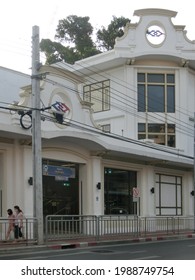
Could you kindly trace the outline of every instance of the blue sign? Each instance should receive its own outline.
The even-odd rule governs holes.
[[[61,166],[45,165],[44,163],[43,168],[43,175],[46,176],[53,176],[58,177],[56,176],[70,178],[75,178],[75,168],[65,167]]]

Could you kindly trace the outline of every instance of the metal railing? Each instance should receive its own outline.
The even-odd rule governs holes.
[[[33,218],[24,218],[23,221],[23,227],[22,229],[23,237],[21,240],[22,242],[27,244],[30,243],[34,244],[37,242],[37,238],[35,235],[35,230],[34,230],[37,223],[37,219]],[[8,240],[6,240],[6,236],[9,226],[9,222],[8,218],[0,218],[0,242],[4,242],[6,241],[8,243],[14,241],[14,231],[11,231],[10,235]]]
[[[100,216],[90,215],[48,215],[45,219],[44,232],[45,242],[61,240],[83,240],[92,241],[121,239],[122,240],[131,238],[151,236],[154,235],[171,235],[183,233],[190,233],[194,232],[194,217],[190,216],[186,217],[182,216],[154,217],[143,217],[132,215],[104,215]],[[25,218],[23,224],[23,230],[24,238],[21,242],[28,244],[37,244],[37,237],[35,237],[37,221],[35,218]],[[9,226],[9,222],[7,218],[0,218],[0,242],[4,242],[6,239],[6,234]],[[14,239],[14,232],[12,232],[9,240],[11,243]]]
[[[83,239],[93,240],[120,239],[135,237],[147,236],[159,234],[165,235],[170,234],[177,234],[189,232],[189,233],[194,231],[194,216],[186,217],[181,216],[155,217],[141,217],[130,215],[104,215],[100,216],[86,215],[77,215],[73,216],[67,215],[50,215],[46,216],[45,223],[45,238],[46,242],[54,240],[61,240],[74,239],[78,240]]]
[[[48,215],[50,216],[46,216],[45,225],[45,239],[46,241],[50,240],[63,239],[75,239],[87,237],[92,237],[96,238],[98,234],[97,229],[97,217],[92,215],[86,216],[81,215],[81,216],[77,215],[73,216],[65,215]]]

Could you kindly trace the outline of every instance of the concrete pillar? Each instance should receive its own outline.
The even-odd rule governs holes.
[[[102,214],[102,198],[101,200],[102,195],[103,187],[102,189],[101,172],[101,159],[100,157],[92,156],[86,165],[81,165],[79,170],[80,186],[81,190],[82,188],[82,192],[80,192],[80,213],[84,215],[98,215]],[[97,188],[100,187],[100,189]]]
[[[102,182],[101,177],[102,179],[101,173],[102,171],[101,158],[96,156],[92,156],[91,159],[90,170],[91,168],[91,174],[89,174],[91,183],[90,190],[90,195],[92,203],[91,208],[91,213],[89,214],[96,215],[101,215],[102,213],[102,193],[103,189]]]
[[[156,215],[155,210],[155,180],[154,176],[155,176],[153,167],[151,166],[145,166],[141,172],[140,170],[140,187],[141,191],[140,193],[141,203],[140,207],[141,211],[140,215],[143,216],[154,216]],[[154,193],[151,192],[151,189],[154,188]]]

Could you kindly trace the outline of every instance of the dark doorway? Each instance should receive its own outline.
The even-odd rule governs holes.
[[[104,171],[104,186],[105,194],[104,192],[105,202],[105,214],[112,214],[110,215],[117,214],[137,214],[137,202],[133,202],[133,190],[137,185],[137,172],[135,171],[124,170],[111,168],[105,168]]]
[[[79,168],[78,164],[48,160],[43,160],[43,212],[44,216],[49,215],[79,215],[79,179],[78,172]]]

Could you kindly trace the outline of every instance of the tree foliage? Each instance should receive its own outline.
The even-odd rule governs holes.
[[[130,20],[127,18],[122,17],[118,18],[115,16],[113,16],[112,22],[108,25],[107,30],[104,26],[103,28],[97,31],[97,38],[99,42],[99,47],[104,50],[110,50],[114,48],[115,43],[115,39],[118,37],[122,37],[124,33],[123,29]]]
[[[46,59],[46,64],[51,64],[56,62],[63,61],[72,64],[76,61],[85,58],[92,56],[106,50],[111,50],[114,46],[116,37],[121,37],[124,33],[123,28],[129,20],[129,19],[122,17],[118,18],[114,16],[112,20],[107,29],[103,27],[97,31],[96,36],[96,44],[93,40],[94,36],[93,31],[93,27],[89,21],[90,17],[79,17],[75,15],[70,15],[65,19],[59,20],[59,22],[56,30],[55,41],[51,41],[50,39],[42,39],[40,43],[40,47],[41,51],[45,53]]]

